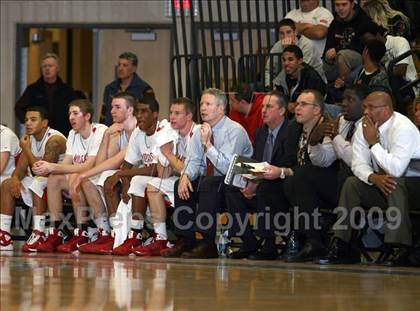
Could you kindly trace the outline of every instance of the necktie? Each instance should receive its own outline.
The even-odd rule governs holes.
[[[207,169],[206,172],[206,176],[214,176],[214,166],[213,164],[207,156],[206,157],[206,165]],[[214,144],[214,138],[213,134],[210,138],[210,141],[213,146]]]
[[[304,131],[302,131],[302,135],[301,133],[299,148],[297,156],[298,156],[298,163],[301,167],[302,166],[305,164],[305,153],[308,141],[308,136],[306,132]]]
[[[355,131],[355,122],[351,122],[349,126],[349,129],[345,138],[346,141],[351,141],[353,135]]]
[[[267,137],[265,146],[263,154],[263,161],[265,161],[269,163],[271,163],[273,148],[274,136],[272,132],[269,132],[269,134]]]

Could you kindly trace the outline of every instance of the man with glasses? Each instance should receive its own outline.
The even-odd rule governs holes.
[[[420,159],[420,133],[412,122],[405,116],[393,111],[392,97],[387,93],[382,91],[375,91],[368,96],[363,103],[364,111],[364,118],[357,128],[353,144],[352,170],[356,176],[347,178],[340,195],[339,206],[343,208],[339,217],[341,221],[340,226],[335,226],[334,237],[329,247],[328,255],[320,260],[320,264],[360,262],[360,258],[355,257],[350,245],[354,222],[351,218],[351,210],[361,206],[382,208],[388,221],[385,225],[385,235],[384,240],[387,251],[384,263],[391,266],[400,265],[407,265],[408,251],[412,243],[411,227],[408,212],[407,190],[405,185],[406,179],[412,176],[420,176],[420,170],[414,166],[414,160]]]

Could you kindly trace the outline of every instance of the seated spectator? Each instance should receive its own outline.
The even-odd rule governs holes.
[[[138,64],[138,59],[136,55],[130,52],[124,52],[119,56],[117,70],[117,79],[108,84],[105,88],[103,98],[103,104],[101,118],[101,122],[108,126],[112,124],[111,105],[113,96],[117,93],[123,91],[130,93],[135,96],[138,100],[142,100],[145,95],[154,96],[154,91],[150,85],[139,77],[136,72]]]
[[[59,75],[59,60],[57,55],[52,53],[48,53],[42,58],[41,67],[41,72],[42,76],[34,83],[29,85],[25,90],[23,94],[16,103],[15,108],[15,112],[18,119],[21,123],[24,123],[25,114],[28,107],[40,106],[45,108],[50,116],[49,125],[53,128],[59,131],[66,136],[68,135],[70,129],[70,125],[68,122],[68,106],[71,101],[78,98],[75,92],[70,86],[63,82]]]
[[[10,177],[13,172],[15,168],[15,163],[16,163],[21,152],[21,149],[19,143],[19,139],[13,131],[4,125],[0,124],[0,186],[4,180]]]
[[[26,134],[21,138],[20,143],[22,151],[16,167],[12,173],[11,178],[7,179],[2,183],[0,192],[1,196],[0,233],[0,250],[13,250],[13,247],[10,234],[12,218],[14,213],[15,205],[15,200],[21,198],[26,205],[33,208],[33,227],[32,234],[22,248],[23,252],[36,252],[39,245],[45,241],[46,237],[44,232],[45,228],[46,213],[46,190],[48,173],[41,173],[34,170],[34,166],[37,161],[41,160],[51,163],[56,163],[62,160],[65,152],[66,140],[64,136],[60,132],[49,127],[48,114],[45,108],[36,106],[27,108],[25,119]]]
[[[262,111],[262,102],[265,94],[261,92],[256,92],[253,84],[241,83],[235,88],[233,88],[229,95],[230,106],[230,110],[228,115],[230,119],[237,122],[243,126],[247,132],[252,143],[255,129],[261,126],[263,121],[262,120],[261,109]]]
[[[403,13],[392,8],[387,0],[366,0],[361,2],[361,6],[365,13],[378,25],[384,28],[389,35],[405,37],[408,40],[410,40],[410,21],[408,17]]]
[[[304,63],[302,50],[297,45],[290,45],[284,49],[282,56],[282,70],[278,76],[274,80],[275,89],[282,92],[289,97],[289,102],[288,109],[293,114],[296,100],[303,90],[308,89],[316,89],[324,96],[326,92],[326,85],[318,73],[308,64]]]
[[[188,155],[189,146],[192,138],[195,132],[200,130],[200,126],[193,122],[194,108],[193,102],[187,98],[177,98],[172,103],[170,109],[170,116],[171,128],[179,133],[176,148],[174,153],[174,143],[170,142],[160,147],[160,150],[164,158],[163,161],[169,162],[164,164],[159,156],[158,171],[159,176],[150,180],[147,186],[147,194],[149,207],[151,212],[154,231],[155,234],[153,240],[148,244],[140,245],[132,250],[134,254],[141,256],[159,256],[161,252],[168,248],[168,236],[166,228],[166,211],[165,200],[173,207],[175,203],[174,192],[174,185],[183,169],[185,159]]]
[[[93,113],[93,108],[91,103],[87,100],[74,100],[69,105],[69,119],[72,129],[69,134],[64,158],[61,163],[50,163],[44,160],[38,161],[34,164],[33,169],[34,173],[41,175],[48,175],[47,193],[48,209],[52,223],[47,240],[38,245],[37,251],[42,252],[53,252],[57,250],[60,252],[70,253],[77,250],[79,246],[88,242],[86,208],[86,197],[90,193],[85,193],[80,189],[77,196],[71,197],[77,225],[73,232],[73,236],[69,239],[64,241],[62,218],[63,203],[62,198],[62,191],[69,191],[69,186],[75,179],[79,173],[88,170],[94,166],[96,158],[104,133],[107,128],[105,125],[101,124],[92,123]]]
[[[367,42],[362,54],[362,62],[363,64],[354,81],[352,82],[355,84],[362,84],[371,87],[381,87],[390,91],[391,91],[387,74],[385,70],[381,65],[381,60],[385,54],[386,50],[383,42],[375,39],[372,39]]]
[[[237,259],[245,258],[254,259],[276,259],[278,255],[275,243],[275,237],[274,216],[279,212],[288,213],[289,206],[282,190],[283,179],[277,178],[273,180],[269,179],[249,180],[245,188],[239,189],[232,186],[226,193],[226,198],[227,212],[231,215],[230,219],[234,223],[229,223],[229,228],[228,232],[230,237],[240,237],[243,242],[239,250],[229,255],[230,258]],[[279,167],[284,166],[283,159],[285,155],[286,142],[288,122],[287,115],[287,98],[279,92],[272,92],[264,96],[262,114],[265,125],[255,130],[254,152],[252,158],[258,162],[266,161],[271,164]],[[250,213],[254,213],[254,215],[258,215],[255,233],[254,234],[246,216]],[[256,236],[262,238],[262,243],[257,241]],[[268,216],[270,219],[270,223],[265,222]],[[270,207],[268,212],[265,207]],[[244,229],[240,226],[246,225]]]
[[[408,102],[412,102],[416,93],[420,94],[420,90],[418,86],[417,87],[409,88],[402,93],[397,91],[407,83],[415,81],[418,77],[412,54],[395,64],[392,73],[389,77],[390,85],[397,100],[397,104],[400,106],[405,106]],[[398,36],[387,35],[385,29],[374,24],[368,24],[364,28],[363,40],[366,42],[371,39],[375,38],[385,43],[386,53],[381,61],[385,66],[387,70],[390,63],[395,58],[411,50],[410,44],[404,37]],[[405,109],[402,111],[406,112]]]
[[[86,199],[93,212],[95,223],[99,230],[96,241],[80,245],[79,250],[82,253],[110,254],[113,250],[114,240],[114,232],[110,232],[117,223],[115,215],[119,200],[116,202],[111,202],[105,207],[103,200],[104,194],[104,185],[107,179],[116,173],[123,163],[130,137],[137,125],[137,120],[134,114],[139,105],[137,99],[131,94],[124,92],[120,92],[113,96],[111,113],[113,118],[114,123],[105,132],[95,162],[95,166],[88,170],[79,174],[70,185],[70,196],[78,196],[78,189],[80,186],[84,193],[89,193]]]
[[[353,70],[362,64],[361,54],[364,47],[361,40],[362,26],[368,22],[372,22],[368,16],[364,12],[353,0],[334,0],[335,10],[335,14],[334,19],[329,28],[325,48],[323,55],[324,59],[324,69],[328,82],[334,81],[338,78],[345,80],[352,70]]]
[[[224,180],[231,160],[234,154],[246,157],[252,156],[252,146],[245,130],[240,124],[229,119],[225,114],[227,99],[224,93],[218,89],[211,88],[203,91],[200,103],[200,112],[203,123],[200,130],[195,132],[192,138],[190,148],[181,177],[175,184],[175,213],[177,217],[174,221],[176,235],[180,238],[174,247],[162,251],[161,255],[167,257],[204,258],[215,258],[219,255],[215,244],[216,226],[216,215],[225,206],[225,191],[226,187]],[[203,240],[198,243],[195,236],[196,230],[202,234]],[[201,217],[206,214],[209,217]]]
[[[303,61],[314,68],[326,83],[325,73],[324,73],[321,59],[321,55],[314,46],[311,40],[302,35],[298,35],[294,21],[290,19],[283,19],[279,24],[279,34],[280,40],[276,42],[270,51],[271,54],[282,53],[287,46],[294,45],[298,46],[301,50],[303,54]],[[270,59],[267,61],[265,69],[265,85],[270,85],[271,79],[270,81],[271,76],[276,77],[280,71],[280,65],[278,61],[278,57],[273,57],[273,65],[270,64]],[[272,66],[272,75],[270,75],[270,66]]]
[[[312,41],[314,46],[316,47],[320,55],[323,55],[328,29],[334,17],[329,10],[319,5],[320,0],[299,0],[299,8],[289,11],[285,17],[291,19],[295,22],[297,32],[303,35]]]
[[[412,166],[413,160],[420,159],[420,133],[411,121],[406,117],[393,110],[392,99],[388,93],[375,91],[368,96],[364,102],[364,117],[356,131],[353,146],[352,170],[355,176],[347,178],[340,195],[339,206],[345,208],[339,212],[340,226],[334,228],[334,237],[329,247],[328,255],[318,262],[323,264],[338,263],[360,263],[360,252],[351,245],[351,239],[355,224],[351,216],[352,209],[360,206],[373,207],[379,207],[385,210],[392,208],[398,217],[393,219],[387,218],[388,222],[385,224],[384,239],[387,251],[385,264],[393,266],[406,264],[412,239],[405,179],[411,176],[420,176],[420,170]]]

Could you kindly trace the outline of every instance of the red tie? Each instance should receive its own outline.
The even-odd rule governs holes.
[[[214,176],[214,166],[212,162],[211,162],[207,156],[206,157],[206,164],[207,168],[206,172],[206,176]],[[214,144],[214,140],[213,135],[210,137],[210,141],[212,145]]]

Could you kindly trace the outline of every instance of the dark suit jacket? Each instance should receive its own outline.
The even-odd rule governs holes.
[[[284,166],[283,161],[284,163],[284,158],[286,146],[286,141],[288,129],[288,125],[289,121],[285,119],[282,125],[277,134],[277,136],[274,144],[272,158],[270,164],[277,166]],[[261,127],[256,129],[254,133],[254,153],[252,158],[260,162],[262,161],[265,146],[268,135],[268,125],[264,125]]]

